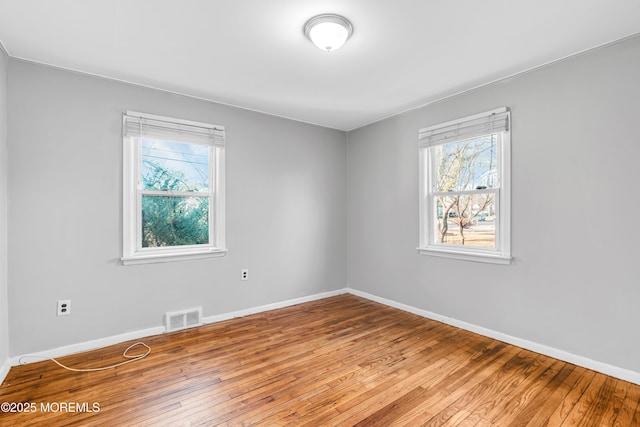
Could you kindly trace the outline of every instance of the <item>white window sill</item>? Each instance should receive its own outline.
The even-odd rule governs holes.
[[[462,260],[487,263],[505,265],[509,265],[513,257],[496,254],[482,253],[475,253],[463,251],[449,250],[445,249],[425,248],[421,247],[417,249],[421,255],[435,256],[437,257]]]
[[[199,251],[168,254],[150,254],[138,255],[126,257],[122,257],[121,260],[124,265],[131,265],[168,262],[192,260],[225,256],[227,253],[227,249],[217,249],[215,250]]]

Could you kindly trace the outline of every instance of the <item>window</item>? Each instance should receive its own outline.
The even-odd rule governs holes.
[[[224,127],[128,111],[123,118],[123,264],[130,264],[181,260],[225,255],[224,164],[224,152],[225,136]]]
[[[419,130],[420,154],[420,245],[418,249],[421,254],[503,264],[510,264],[510,112],[504,108]]]

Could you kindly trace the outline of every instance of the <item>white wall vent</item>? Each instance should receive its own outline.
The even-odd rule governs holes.
[[[202,307],[198,307],[190,309],[165,313],[164,319],[165,329],[166,332],[170,332],[184,329],[202,325]]]

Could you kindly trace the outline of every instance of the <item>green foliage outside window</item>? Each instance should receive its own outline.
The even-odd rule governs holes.
[[[172,196],[156,195],[142,195],[142,247],[155,247],[209,244],[209,205],[207,197]],[[159,191],[188,191],[197,193],[198,189],[190,186],[185,178],[185,174],[177,170],[170,170],[153,161],[143,160],[145,172],[142,177],[144,189]]]

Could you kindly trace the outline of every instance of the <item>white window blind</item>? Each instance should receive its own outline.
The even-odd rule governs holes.
[[[225,142],[225,132],[224,127],[202,123],[181,121],[177,119],[172,119],[173,121],[162,120],[161,117],[147,114],[131,112],[128,112],[124,117],[124,137],[141,137],[145,136],[158,139],[173,140],[177,139],[186,142],[223,147]]]
[[[509,130],[509,115],[506,108],[495,110],[470,117],[441,124],[425,128],[419,130],[420,147],[423,148],[438,145],[457,140],[464,140],[485,135],[507,131]]]

